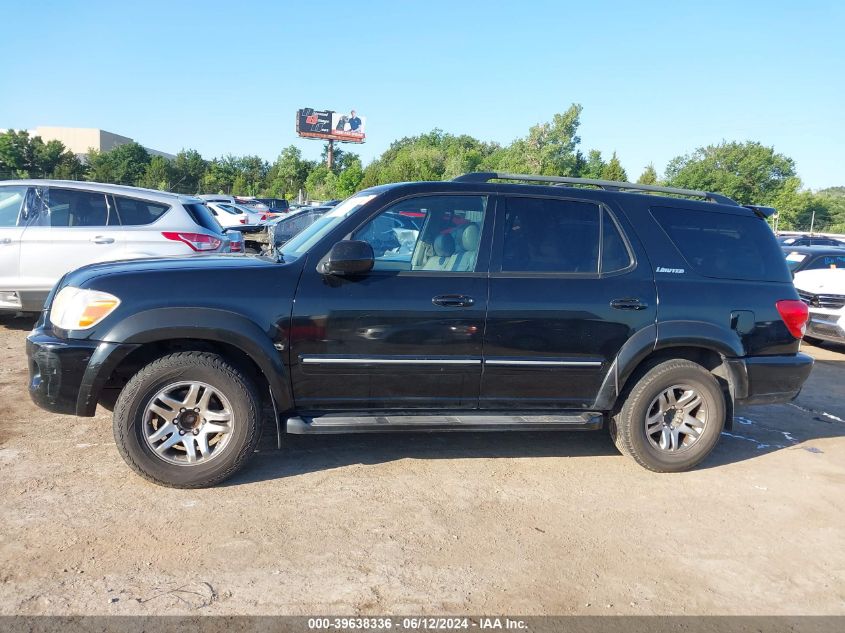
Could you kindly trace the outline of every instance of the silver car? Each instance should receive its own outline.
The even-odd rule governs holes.
[[[133,258],[191,255],[242,250],[243,243],[239,234],[231,241],[200,198],[140,188],[94,183],[50,180],[0,181],[0,311],[39,311],[52,286],[67,272],[90,263]]]

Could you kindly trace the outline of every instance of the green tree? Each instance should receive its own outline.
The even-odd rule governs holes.
[[[212,160],[208,165],[202,178],[201,185],[202,192],[211,193],[232,194],[234,182],[238,172],[236,157],[230,155],[226,157]]]
[[[87,171],[86,165],[72,152],[66,151],[62,156],[59,162],[56,166],[53,172],[53,177],[58,179],[71,180],[81,180],[85,178]]]
[[[118,146],[109,151],[101,152],[95,150],[89,151],[87,161],[89,166],[88,179],[92,181],[128,185],[138,185],[143,179],[151,158],[145,147],[133,142]]]
[[[342,198],[349,197],[360,189],[360,185],[363,178],[363,172],[361,160],[356,155],[338,176],[335,193],[337,197]]]
[[[174,174],[173,169],[169,160],[161,156],[156,155],[151,158],[150,162],[147,166],[144,174],[139,183],[140,186],[167,191],[171,190],[171,185]]]
[[[306,180],[305,185],[307,196],[311,199],[332,199],[337,197],[337,183],[338,177],[334,172],[330,171],[324,162],[315,166],[310,172]]]
[[[581,177],[591,179],[601,179],[606,165],[599,150],[593,149],[588,152],[587,157],[585,161],[582,160],[578,175]]]
[[[60,141],[54,140],[44,143],[40,136],[34,136],[30,142],[30,154],[31,156],[30,175],[40,177],[48,177],[53,176],[56,169],[67,152],[65,146]]]
[[[22,177],[22,178],[79,177],[83,172],[81,164],[74,154],[68,151],[62,143],[55,140],[45,143],[40,136],[30,137],[27,131],[10,130],[0,134],[0,175],[7,178]]]
[[[283,149],[277,159],[269,169],[267,179],[267,193],[273,197],[281,197],[291,199],[295,198],[300,190],[305,188],[305,182],[311,170],[315,167],[315,163],[302,159],[301,150],[292,145]]]
[[[196,150],[188,150],[182,149],[176,156],[172,163],[172,177],[173,181],[171,189],[180,192],[193,194],[200,193],[202,178],[208,166],[208,164]]]
[[[583,107],[578,104],[572,104],[565,112],[554,114],[552,122],[540,123],[530,128],[527,137],[516,140],[510,145],[495,152],[483,163],[498,171],[546,175],[577,176],[582,158],[576,150],[581,141],[576,132],[580,124],[579,118]]]
[[[233,183],[233,188],[232,190],[235,195],[246,195],[253,196],[257,195],[263,191],[269,168],[266,161],[257,156],[245,156],[234,159],[234,165],[237,175]]]
[[[765,204],[774,201],[783,190],[789,178],[795,176],[794,161],[757,142],[723,142],[719,144],[699,148],[691,154],[674,158],[666,168],[667,184],[671,186],[718,192],[727,195],[742,204]]]
[[[845,186],[835,186],[833,187],[829,187],[818,191],[817,193],[820,195],[826,195],[834,197],[845,197]]]
[[[22,131],[9,130],[0,134],[0,171],[5,178],[24,178],[29,177],[28,164],[29,147],[30,141],[28,132]]]
[[[365,187],[392,182],[415,180],[424,180],[433,181],[453,178],[460,174],[478,170],[484,161],[499,147],[494,144],[484,143],[467,135],[455,136],[436,129],[428,133],[413,137],[407,137],[394,142],[379,158],[372,162],[364,169],[361,187]]]
[[[627,182],[628,178],[626,172],[622,166],[617,156],[615,151],[614,151],[611,158],[602,170],[601,179],[621,182]]]
[[[641,175],[637,181],[638,184],[651,185],[656,185],[658,181],[658,176],[653,164],[649,163],[646,167]]]

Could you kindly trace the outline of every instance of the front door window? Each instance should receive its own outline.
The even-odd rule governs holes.
[[[482,230],[487,212],[487,200],[485,196],[465,195],[442,195],[411,198],[392,205],[355,232],[352,239],[365,241],[372,245],[375,256],[374,271],[392,271],[472,272],[477,269]]]

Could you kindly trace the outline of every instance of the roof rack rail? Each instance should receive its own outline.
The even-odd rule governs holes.
[[[639,191],[665,193],[692,197],[703,198],[707,201],[735,206],[739,206],[737,202],[730,198],[720,194],[704,191],[613,181],[568,177],[516,174],[501,172],[472,172],[457,177],[452,180],[458,182],[488,182],[492,180],[513,180],[550,183],[557,186],[566,185],[586,185],[598,187],[605,190],[620,191]]]

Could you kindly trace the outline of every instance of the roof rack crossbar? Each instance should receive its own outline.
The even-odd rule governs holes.
[[[717,203],[739,206],[737,202],[726,196],[716,193],[697,190],[613,181],[581,178],[537,175],[516,174],[501,172],[474,172],[455,177],[452,181],[461,182],[488,182],[492,180],[512,180],[550,183],[557,186],[570,185],[594,186],[605,190],[626,191],[639,191],[665,193],[700,198]]]

